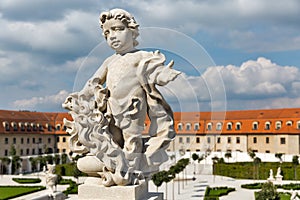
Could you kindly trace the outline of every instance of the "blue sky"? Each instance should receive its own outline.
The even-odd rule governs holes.
[[[175,59],[175,68],[183,72],[181,76],[166,88],[160,88],[175,111],[258,109],[300,107],[300,2],[296,0],[277,1],[267,0],[212,0],[208,1],[188,0],[154,0],[112,1],[90,0],[0,0],[0,92],[0,109],[32,110],[37,111],[63,111],[60,104],[68,94],[78,89],[101,64],[104,59],[112,53],[103,42],[98,20],[100,12],[117,7],[125,9],[132,13],[140,25],[141,32],[140,39],[140,48],[158,48],[166,52],[167,59]]]

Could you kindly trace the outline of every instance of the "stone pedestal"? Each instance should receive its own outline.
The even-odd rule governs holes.
[[[281,182],[283,178],[284,177],[280,175],[276,175],[278,176],[275,176],[275,178],[277,182]]]
[[[148,184],[144,182],[145,183],[139,184],[141,185],[123,186],[118,186],[106,187],[102,185],[95,184],[89,183],[83,183],[85,184],[79,186],[78,191],[78,199],[81,200],[117,200],[115,199],[122,200],[163,200],[163,193],[149,193],[148,190]]]

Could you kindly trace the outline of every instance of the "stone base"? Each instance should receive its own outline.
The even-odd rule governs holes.
[[[283,178],[283,176],[279,175],[280,176],[275,176],[277,182],[281,182]]]
[[[51,194],[47,194],[30,199],[32,200],[65,200],[66,198],[66,196],[61,192],[55,192]]]
[[[127,186],[118,186],[106,187],[102,185],[84,183],[83,185],[79,185],[78,190],[78,199],[81,200],[117,200],[115,199],[122,200],[162,200],[163,198],[163,194],[161,193],[149,193],[148,190],[148,185],[147,183],[143,183],[139,185]]]

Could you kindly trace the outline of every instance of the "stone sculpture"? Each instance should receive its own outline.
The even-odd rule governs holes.
[[[48,164],[47,166],[48,170],[45,172],[46,184],[49,189],[50,189],[51,193],[54,193],[55,192],[55,188],[57,183],[57,178],[58,178],[56,174],[55,173],[55,165]]]
[[[271,169],[270,168],[269,177],[267,180],[271,182],[275,181],[273,173],[273,170]]]
[[[73,152],[87,155],[78,160],[78,168],[92,176],[101,178],[103,186],[124,185],[134,185],[146,179],[159,169],[160,164],[168,159],[166,149],[175,135],[172,110],[156,87],[157,85],[162,86],[175,79],[180,73],[172,68],[173,61],[165,65],[165,56],[158,51],[150,52],[136,49],[139,25],[131,14],[121,9],[114,9],[100,14],[100,24],[107,43],[116,53],[107,58],[81,91],[70,94],[62,106],[69,110],[74,121],[64,120],[67,131],[70,135],[70,148]],[[146,117],[150,118],[149,137],[142,137]]]
[[[278,167],[277,172],[275,177],[276,181],[281,182],[283,178],[283,176],[281,174],[281,167]]]

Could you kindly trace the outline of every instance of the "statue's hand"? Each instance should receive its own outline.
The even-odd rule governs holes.
[[[174,80],[181,72],[180,72],[176,70],[172,69],[172,67],[174,63],[173,59],[167,66],[163,68],[163,69],[157,77],[157,84],[162,86],[167,84],[169,82]]]

